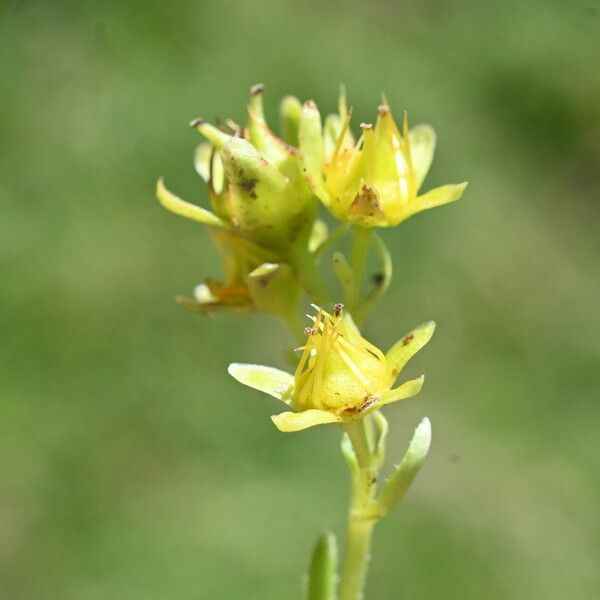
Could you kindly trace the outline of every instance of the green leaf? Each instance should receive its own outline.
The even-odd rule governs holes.
[[[376,304],[388,289],[392,279],[393,269],[391,256],[382,239],[376,233],[373,237],[373,246],[378,263],[378,270],[373,277],[374,287],[360,307],[358,313],[358,318],[360,322],[370,313]]]
[[[360,469],[356,455],[351,441],[347,433],[343,433],[341,441],[341,451],[343,456],[347,463],[350,470],[352,476],[352,480],[355,481],[358,475]]]
[[[379,517],[384,516],[403,499],[419,471],[429,451],[431,440],[431,425],[428,418],[424,418],[416,429],[404,458],[384,485],[379,497],[376,501],[372,511]]]
[[[338,555],[336,538],[331,532],[325,532],[318,540],[314,549],[310,565],[309,575],[306,600],[336,600],[337,596],[336,590],[338,577],[337,573]]]
[[[380,467],[383,463],[385,458],[385,445],[389,426],[386,418],[379,410],[370,415],[372,422],[375,426],[374,451],[374,457],[376,462]]]

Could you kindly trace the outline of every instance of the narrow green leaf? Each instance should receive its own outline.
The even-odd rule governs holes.
[[[337,575],[338,555],[336,538],[331,532],[325,532],[318,540],[314,549],[310,565],[309,575],[306,600],[336,600],[337,596]]]
[[[373,509],[375,514],[382,517],[403,499],[419,471],[428,453],[431,442],[431,425],[428,418],[424,418],[416,429],[404,458],[384,485]]]
[[[376,411],[370,415],[371,420],[375,427],[375,432],[374,455],[377,465],[381,466],[383,464],[385,457],[385,448],[389,425],[386,418],[380,411]]]
[[[359,466],[357,458],[351,441],[347,433],[344,433],[341,440],[341,450],[350,470],[352,476],[352,480],[355,481],[358,475],[359,471]]]

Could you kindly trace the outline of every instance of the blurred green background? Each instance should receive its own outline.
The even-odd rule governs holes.
[[[269,422],[278,402],[231,381],[225,367],[232,360],[284,365],[281,350],[293,342],[284,329],[265,316],[197,318],[172,302],[208,275],[220,276],[216,252],[200,226],[162,211],[154,198],[155,180],[163,174],[171,188],[190,200],[206,203],[206,193],[190,162],[199,136],[186,126],[191,117],[243,119],[249,85],[264,81],[268,114],[275,118],[279,98],[288,93],[315,99],[324,112],[335,109],[338,84],[345,81],[357,122],[372,120],[382,90],[398,112],[407,109],[412,123],[431,122],[439,133],[438,153],[425,187],[468,179],[471,185],[459,203],[422,214],[383,234],[395,258],[394,286],[368,324],[366,336],[385,348],[416,324],[433,317],[440,326],[430,346],[415,359],[405,375],[428,374],[422,395],[387,411],[391,423],[390,460],[399,459],[419,418],[428,414],[435,428],[432,455],[404,504],[376,531],[368,599],[598,599],[600,552],[600,402],[600,205],[600,5],[594,0],[359,2],[28,1],[3,0],[0,6],[0,390],[0,598],[10,600],[152,600],[301,598],[302,576],[316,533],[328,527],[343,533],[348,480],[333,426],[283,436]]]

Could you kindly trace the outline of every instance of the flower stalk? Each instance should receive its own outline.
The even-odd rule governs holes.
[[[345,451],[349,463],[357,462],[350,465],[351,473],[351,494],[348,518],[348,525],[344,565],[340,585],[340,600],[359,600],[363,598],[373,532],[377,519],[373,514],[372,510],[376,495],[379,467],[370,446],[364,420],[345,425],[345,431],[351,443],[352,448]]]

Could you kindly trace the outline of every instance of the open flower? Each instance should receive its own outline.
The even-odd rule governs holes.
[[[451,184],[435,188],[424,194],[417,195],[432,162],[436,139],[434,130],[429,125],[419,125],[410,130],[405,113],[402,134],[398,129],[387,102],[379,107],[376,125],[361,123],[362,134],[356,144],[349,129],[351,114],[346,108],[345,98],[341,93],[339,115],[329,115],[322,131],[319,111],[313,102],[305,103],[300,123],[299,138],[305,173],[309,185],[335,217],[366,227],[383,227],[396,225],[418,212],[460,199],[467,183]]]
[[[308,337],[306,344],[300,348],[303,352],[294,375],[270,367],[235,363],[230,365],[229,373],[241,383],[267,393],[283,401],[293,410],[273,416],[272,420],[279,429],[285,432],[301,430],[315,425],[331,423],[343,423],[360,418],[395,401],[415,396],[422,387],[424,376],[405,382],[398,387],[392,388],[406,362],[428,342],[436,325],[432,322],[428,322],[402,338],[384,355],[379,349],[363,338],[348,313],[344,313],[342,305],[336,305],[332,315],[317,307],[317,316],[312,318],[313,324],[305,330]]]

